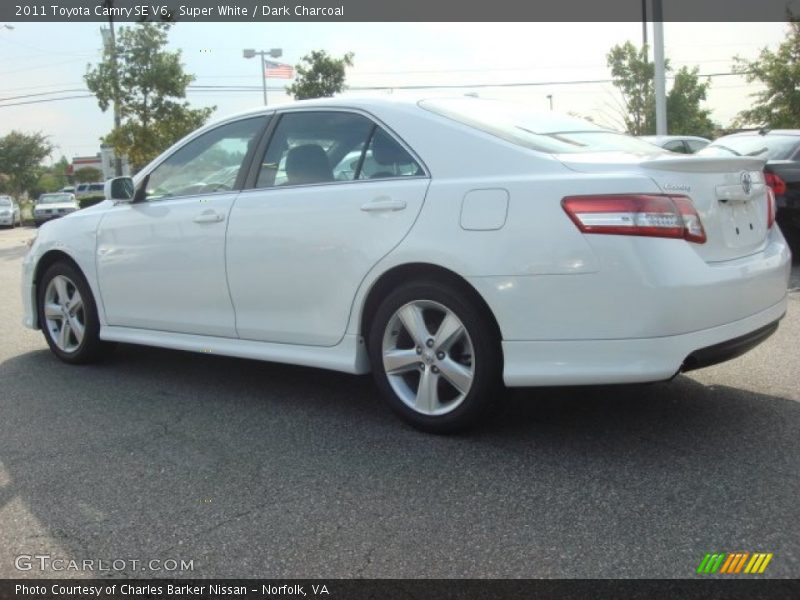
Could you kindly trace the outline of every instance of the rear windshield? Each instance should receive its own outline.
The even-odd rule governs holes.
[[[57,194],[45,194],[39,197],[37,204],[51,204],[67,202],[71,202],[73,198],[71,194],[67,194],[65,193],[61,194],[55,193]]]
[[[425,99],[419,103],[422,108],[498,137],[523,147],[542,152],[557,154],[616,151],[651,154],[660,150],[653,145],[628,135],[605,129],[584,120],[565,116],[555,113],[539,112],[522,105],[507,102],[470,98]]]
[[[720,138],[700,151],[698,155],[711,156],[750,156],[764,158],[768,160],[780,160],[789,159],[795,152],[800,144],[800,136],[784,135],[778,134],[774,135],[759,135],[731,136]]]

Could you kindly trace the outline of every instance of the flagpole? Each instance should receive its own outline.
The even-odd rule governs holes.
[[[261,53],[262,75],[263,94],[264,106],[268,106],[267,87],[266,62],[263,51]]]

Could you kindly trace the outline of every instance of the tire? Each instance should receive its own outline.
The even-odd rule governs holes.
[[[499,337],[487,315],[454,287],[434,281],[420,281],[406,283],[388,295],[378,308],[369,329],[368,348],[374,378],[392,410],[401,418],[418,429],[432,433],[452,433],[470,428],[492,413],[501,401],[502,354]]]
[[[100,326],[95,302],[88,284],[80,271],[73,264],[66,262],[56,262],[47,269],[37,286],[37,307],[39,322],[46,341],[52,352],[61,360],[70,364],[85,364],[94,362],[111,351],[115,345],[100,340],[99,335]]]

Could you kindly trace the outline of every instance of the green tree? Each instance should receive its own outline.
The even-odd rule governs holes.
[[[740,111],[735,121],[735,126],[767,126],[771,128],[800,128],[800,22],[793,15],[789,15],[787,37],[774,52],[764,47],[756,60],[748,61],[738,56],[734,57],[735,64],[734,71],[742,74],[748,83],[758,82],[765,86],[763,90],[751,95],[754,99],[751,108]]]
[[[336,58],[329,55],[323,50],[317,50],[310,53],[302,58],[302,62],[296,66],[296,77],[294,83],[287,87],[287,92],[292,95],[298,100],[323,97],[330,97],[345,90],[345,68],[353,65],[353,53],[347,53],[341,58]]]
[[[89,183],[101,181],[103,178],[103,174],[99,169],[92,167],[85,167],[78,169],[74,172],[73,177],[76,184],[81,183]]]
[[[127,156],[133,169],[138,170],[176,141],[206,122],[214,108],[192,109],[185,100],[186,88],[194,79],[193,75],[185,73],[181,61],[181,51],[166,51],[170,23],[140,23],[119,29],[116,48],[117,64],[116,70],[119,92],[118,105],[122,124],[102,139],[111,145],[118,156]],[[108,48],[102,62],[93,67],[88,66],[85,78],[88,88],[97,98],[99,107],[105,112],[113,105],[115,97],[115,71],[112,49]]]
[[[0,139],[0,181],[5,189],[13,195],[18,196],[33,187],[39,179],[42,171],[41,162],[51,154],[53,147],[44,134],[40,133],[27,134],[17,131],[12,131]]]
[[[607,56],[607,61],[612,73],[613,84],[617,87],[623,98],[623,121],[628,132],[632,135],[652,135],[656,132],[654,78],[654,63],[648,60],[646,47],[639,50],[629,41],[622,45],[614,46]],[[700,82],[698,68],[681,67],[675,74],[673,84],[666,98],[667,120],[668,129],[671,134],[694,135],[710,137],[718,126],[710,117],[710,110],[701,107],[706,98],[709,82]],[[665,60],[665,72],[671,71],[669,62]]]
[[[676,72],[671,90],[667,96],[667,120],[669,132],[674,135],[696,135],[711,138],[719,126],[711,118],[711,110],[702,108],[700,104],[706,100],[709,81],[699,82],[698,67],[690,68],[683,66]]]
[[[628,40],[624,45],[617,45],[612,48],[607,55],[607,63],[611,70],[613,84],[621,93],[624,105],[623,119],[627,130],[631,135],[643,135],[655,132],[655,106],[653,81],[654,77],[654,63],[647,61],[647,46],[639,50]]]

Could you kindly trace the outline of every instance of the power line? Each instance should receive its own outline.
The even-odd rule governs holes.
[[[508,82],[453,84],[434,84],[363,86],[349,86],[347,90],[356,91],[427,90],[445,89],[534,87],[568,85],[596,85],[613,83],[613,79],[587,79],[585,80],[572,80],[525,82]],[[24,100],[19,102],[0,104],[0,108],[7,107],[92,97],[92,94],[66,96],[55,98],[47,98],[32,100],[27,99],[50,95],[71,93],[87,91],[82,89],[75,89],[57,90],[0,98],[0,102],[5,102],[9,100]],[[194,93],[224,92],[229,93],[261,91],[261,87],[244,85],[192,85],[187,87],[187,91]],[[745,75],[749,72],[718,72],[714,73],[697,74],[699,78],[738,76]],[[285,87],[270,87],[268,91],[284,91]],[[675,75],[667,77],[673,79]]]

